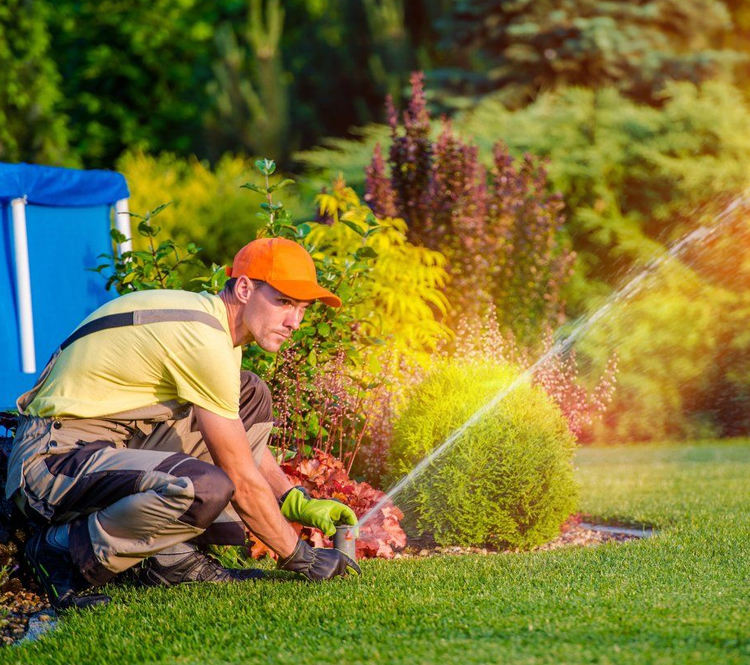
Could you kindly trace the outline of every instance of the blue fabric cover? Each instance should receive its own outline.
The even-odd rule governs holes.
[[[126,181],[123,175],[115,172],[100,170],[84,171],[64,168],[32,165],[24,163],[18,164],[0,163],[0,203],[27,196],[27,203],[46,206],[91,206],[112,204],[121,199],[130,198]]]
[[[104,262],[98,255],[112,253],[114,248],[109,233],[111,226],[111,203],[129,196],[124,176],[111,172],[83,171],[26,165],[9,165],[0,163],[0,306],[3,310],[0,328],[0,409],[13,406],[17,397],[31,387],[52,353],[87,315],[118,294],[104,290],[105,280],[100,274],[86,270]],[[11,206],[9,200],[27,195],[26,215],[35,342],[36,374],[23,374],[21,366],[21,352]]]

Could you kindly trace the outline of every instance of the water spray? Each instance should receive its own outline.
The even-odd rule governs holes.
[[[447,439],[416,465],[416,467],[388,490],[385,496],[360,519],[359,525],[362,526],[415,480],[434,462],[452,447],[462,436],[468,430],[484,419],[509,394],[518,387],[531,379],[538,368],[556,355],[568,352],[581,336],[607,315],[616,303],[628,301],[641,292],[648,278],[654,275],[660,267],[670,260],[679,258],[689,246],[698,241],[706,241],[715,236],[731,218],[732,213],[739,207],[748,203],[747,195],[742,195],[733,200],[715,219],[713,225],[700,227],[672,244],[659,256],[653,259],[635,276],[611,295],[604,304],[592,313],[582,316],[572,324],[570,333],[557,342],[532,365],[523,372],[507,387],[498,392],[491,400],[477,411],[459,427],[450,434]]]

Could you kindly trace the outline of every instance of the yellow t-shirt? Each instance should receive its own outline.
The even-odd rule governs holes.
[[[206,312],[219,320],[224,332],[198,321],[154,323],[101,330],[80,338],[62,351],[52,371],[26,411],[31,416],[95,418],[172,401],[195,404],[226,418],[237,418],[239,405],[241,348],[234,347],[229,331],[226,307],[220,298],[210,294],[171,290],[155,290],[127,294],[104,305],[83,321],[81,325],[106,315],[148,309],[188,309]]]

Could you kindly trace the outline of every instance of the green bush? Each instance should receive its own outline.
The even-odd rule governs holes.
[[[523,381],[484,418],[462,436],[417,479],[409,490],[419,530],[431,532],[438,544],[531,548],[556,536],[563,521],[576,509],[578,489],[573,477],[572,459],[576,443],[561,413],[542,390]],[[393,477],[405,474],[500,391],[510,386],[518,376],[518,370],[508,366],[451,363],[440,365],[415,388],[396,425],[389,461]]]

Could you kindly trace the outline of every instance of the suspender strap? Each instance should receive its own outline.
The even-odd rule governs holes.
[[[61,351],[79,339],[92,333],[107,329],[136,325],[166,322],[189,322],[193,321],[202,323],[221,331],[226,331],[221,323],[212,315],[204,311],[185,309],[156,309],[154,310],[141,310],[109,315],[91,321],[74,331],[60,346]]]

